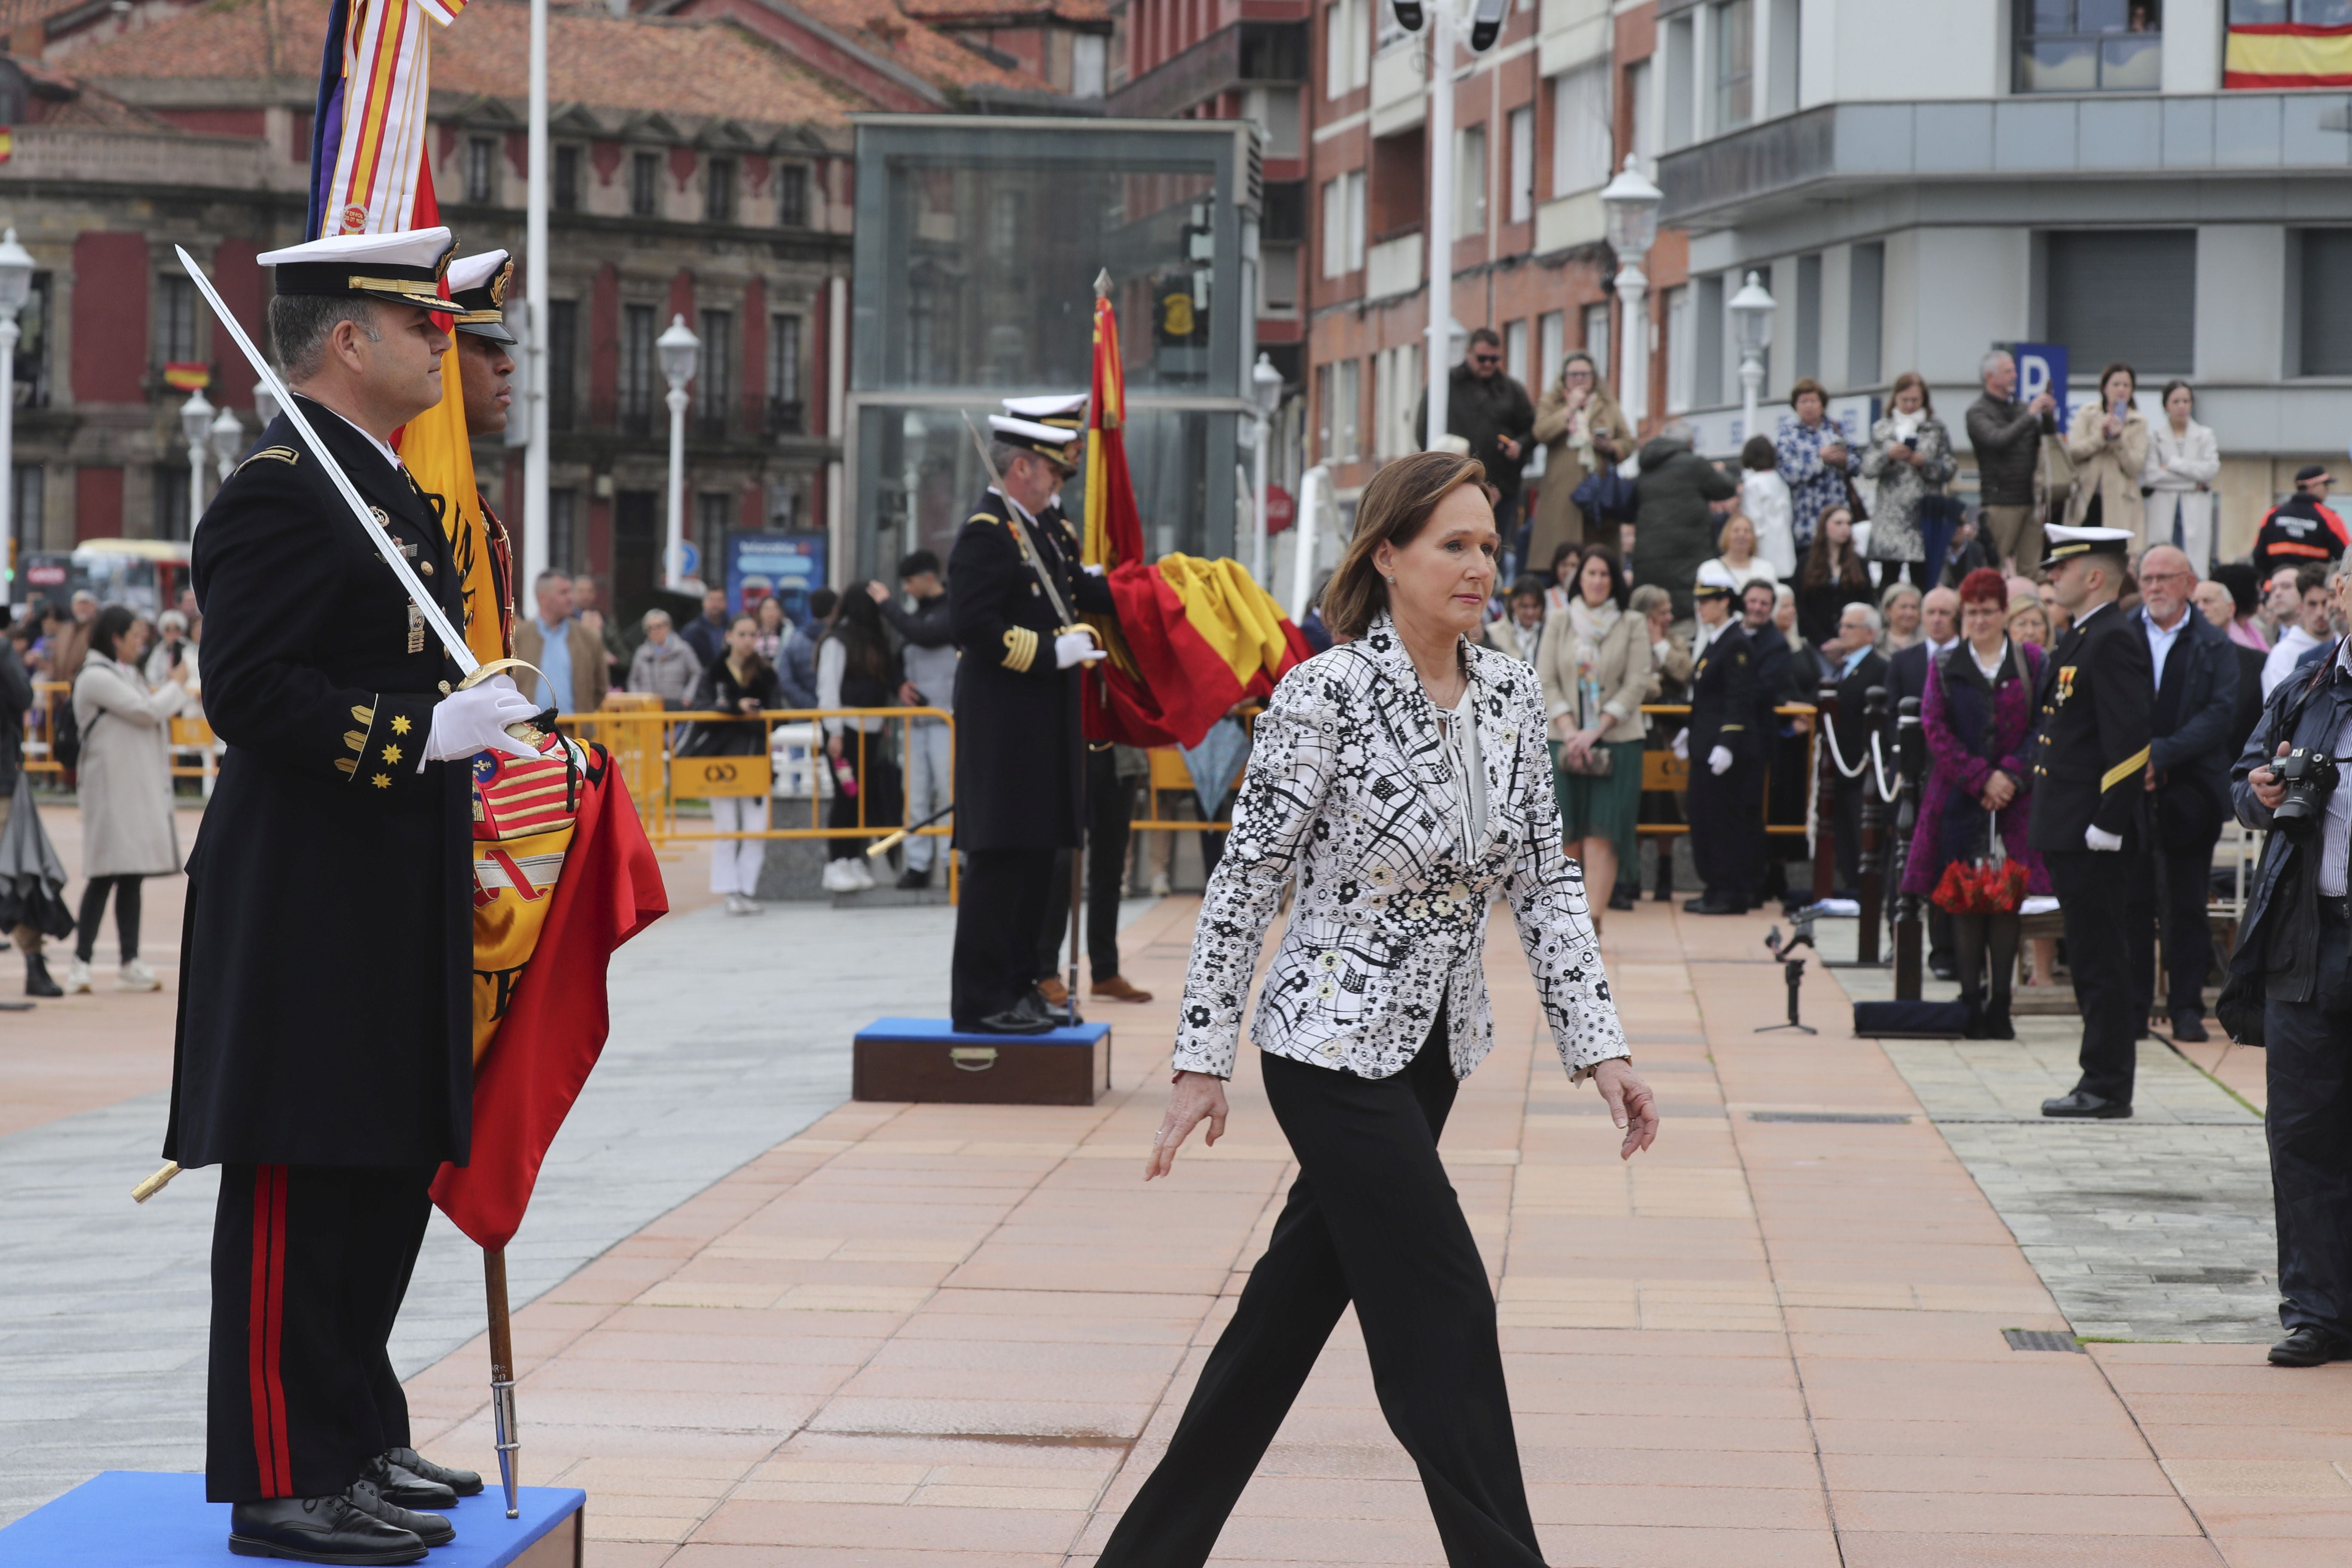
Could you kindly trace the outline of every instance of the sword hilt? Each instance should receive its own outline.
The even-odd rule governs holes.
[[[132,1201],[142,1205],[181,1173],[183,1168],[176,1163],[168,1163],[152,1175],[136,1184],[131,1191]]]

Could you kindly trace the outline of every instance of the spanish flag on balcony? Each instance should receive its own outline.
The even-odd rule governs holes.
[[[2224,65],[2224,88],[2231,89],[2304,89],[2352,86],[2352,26],[2317,26],[2292,23],[2231,25],[2228,31]]]
[[[1282,676],[1313,651],[1300,632],[1237,561],[1169,554],[1154,564],[1145,561],[1141,527],[1124,448],[1124,373],[1107,274],[1097,281],[1085,505],[1084,563],[1103,567],[1118,608],[1118,618],[1089,616],[1112,657],[1087,670],[1085,716],[1087,737],[1139,746],[1197,745],[1220,717],[1244,699],[1267,697]]]

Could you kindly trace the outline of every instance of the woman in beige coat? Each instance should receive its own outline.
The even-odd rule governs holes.
[[[1538,402],[1532,436],[1548,452],[1527,558],[1528,570],[1550,562],[1559,544],[1602,537],[1604,531],[1590,527],[1572,500],[1574,489],[1600,465],[1613,465],[1625,456],[1631,439],[1622,414],[1599,376],[1591,356],[1580,348],[1565,356],[1559,378]]]
[[[82,742],[78,774],[85,889],[79,904],[75,958],[64,984],[67,993],[90,991],[90,962],[109,891],[114,896],[122,989],[154,991],[161,982],[138,958],[142,879],[181,870],[170,771],[168,720],[190,706],[184,668],[152,692],[139,671],[149,627],[128,608],[114,605],[100,611],[93,622],[88,656],[73,685],[72,700]]]
[[[2101,375],[2099,399],[2076,409],[2064,445],[2077,474],[2067,518],[2068,526],[2122,528],[2132,535],[2131,552],[2136,555],[2145,542],[2145,510],[2140,488],[2149,446],[2149,428],[2133,403],[2137,376],[2129,365],[2119,362],[2107,366]]]
[[[1671,606],[1654,584],[1637,591],[1634,607],[1624,606],[1615,552],[1605,544],[1589,542],[1576,559],[1569,606],[1548,619],[1536,661],[1549,722],[1564,852],[1580,862],[1597,924],[1602,900],[1613,900],[1618,866],[1635,855],[1646,722],[1640,709],[1655,689],[1653,643],[1664,634],[1654,624],[1661,614],[1671,620]]]

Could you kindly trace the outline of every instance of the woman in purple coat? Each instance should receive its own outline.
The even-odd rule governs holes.
[[[1922,705],[1922,723],[1931,760],[1900,891],[1929,897],[1953,862],[1967,864],[1988,857],[1996,823],[2006,858],[2025,868],[2028,893],[2049,893],[2048,874],[2027,841],[2032,772],[2027,752],[2033,728],[2033,698],[2044,662],[2042,649],[2011,642],[2006,635],[2008,588],[2000,573],[1979,568],[1961,583],[1963,637],[1959,643],[1935,658]],[[1969,1037],[2014,1038],[2009,1014],[2021,919],[2014,913],[1951,915],[1961,994],[1969,1008]],[[1989,952],[1991,964],[1990,1000],[1987,1005],[1984,971]]]

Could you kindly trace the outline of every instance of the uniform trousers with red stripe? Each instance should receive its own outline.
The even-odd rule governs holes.
[[[385,1349],[427,1225],[432,1169],[233,1164],[223,1164],[212,1259],[213,1314],[209,1361],[207,1497],[214,1503],[327,1496],[346,1490],[370,1459],[390,1448],[412,1447],[405,1399]]]

